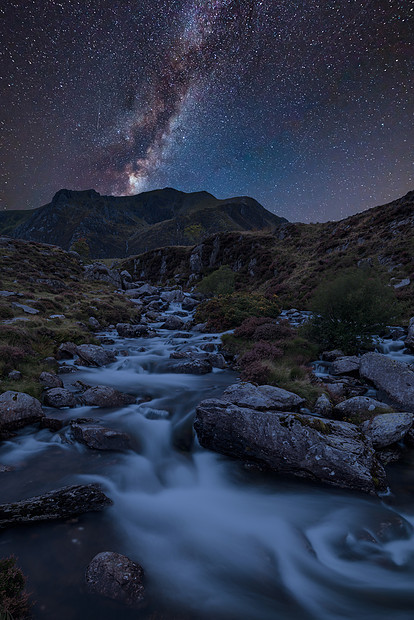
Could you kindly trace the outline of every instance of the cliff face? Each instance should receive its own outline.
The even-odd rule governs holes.
[[[287,221],[269,212],[253,199],[244,197],[219,200],[207,192],[185,193],[169,188],[124,197],[102,196],[94,190],[81,191],[59,190],[50,203],[32,211],[11,211],[0,214],[0,233],[27,240],[55,244],[67,250],[78,239],[85,239],[90,249],[91,256],[97,258],[119,258],[168,245],[189,244],[202,240],[210,234],[222,231],[235,230],[241,231],[273,229]]]

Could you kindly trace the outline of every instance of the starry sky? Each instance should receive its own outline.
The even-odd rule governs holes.
[[[168,186],[187,191],[208,191],[220,198],[250,194],[270,210],[293,221],[323,221],[337,219],[396,198],[414,188],[414,77],[414,4],[405,0],[9,0],[1,5],[4,38],[1,53],[1,91],[4,104],[1,120],[2,209],[27,209],[47,203],[60,188],[79,189],[95,188],[99,193],[122,195]]]

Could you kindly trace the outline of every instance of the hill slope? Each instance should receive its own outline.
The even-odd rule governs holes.
[[[118,197],[101,195],[94,190],[81,191],[59,190],[49,204],[30,211],[10,211],[0,213],[0,233],[27,240],[55,244],[67,250],[78,239],[85,238],[90,248],[91,256],[98,258],[113,257],[124,257],[167,245],[182,245],[196,243],[212,233],[233,230],[238,231],[274,229],[287,221],[269,212],[252,198],[242,197],[219,200],[207,192],[186,193],[170,188],[165,188],[132,196]]]

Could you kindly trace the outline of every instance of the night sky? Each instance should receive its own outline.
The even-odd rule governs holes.
[[[81,189],[94,188],[101,193],[123,195],[168,186],[187,191],[207,190],[220,198],[249,194],[272,211],[293,221],[323,221],[342,217],[401,196],[414,187],[414,78],[414,8],[410,0],[134,0],[18,0],[2,4],[4,38],[1,60],[3,114],[1,156],[5,208],[20,209],[45,205],[59,188]]]

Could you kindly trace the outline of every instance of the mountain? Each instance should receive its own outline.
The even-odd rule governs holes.
[[[207,192],[186,193],[170,188],[166,188],[131,196],[118,197],[102,196],[94,190],[78,191],[63,189],[57,192],[50,203],[36,209],[27,211],[0,211],[0,233],[21,239],[53,244],[68,250],[76,240],[85,239],[89,246],[91,256],[97,258],[120,258],[168,245],[186,245],[201,241],[210,234],[225,231],[273,230],[288,221],[271,213],[252,198],[242,197],[219,200]]]

